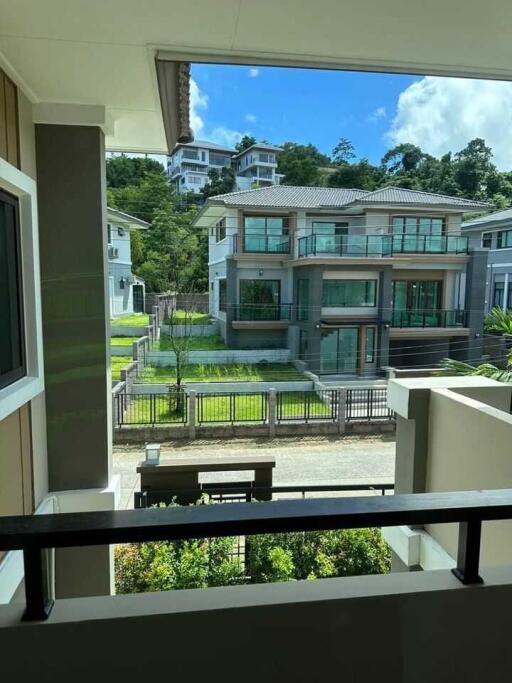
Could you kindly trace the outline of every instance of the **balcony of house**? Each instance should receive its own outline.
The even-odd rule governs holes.
[[[247,303],[234,306],[232,328],[237,329],[285,329],[291,322],[293,315],[293,304],[289,303],[280,303],[276,304],[268,303]]]
[[[458,256],[468,256],[468,237],[459,235],[393,235],[357,234],[353,235],[345,234],[312,234],[298,239],[298,258],[312,257],[383,258],[387,258],[413,255]]]
[[[289,218],[278,216],[245,216],[237,234],[236,245],[236,250],[238,255],[273,255],[282,259],[290,257],[291,245],[291,241],[289,231]]]
[[[390,333],[391,338],[407,337],[411,338],[415,337],[448,336],[469,336],[468,318],[469,312],[461,309],[448,310],[442,309],[413,309],[411,310],[393,310],[390,324],[391,328]]]

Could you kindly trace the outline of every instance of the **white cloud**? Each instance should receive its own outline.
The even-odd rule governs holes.
[[[208,106],[208,96],[200,90],[196,82],[192,78],[190,81],[190,124],[195,136],[198,137],[204,128],[204,122],[202,117],[199,112],[202,110],[205,111]]]
[[[234,147],[242,138],[245,133],[241,132],[221,126],[218,126],[213,129],[203,137],[212,142],[230,147]]]
[[[260,70],[257,68],[250,68],[248,72],[249,77],[254,78],[258,77],[260,74]]]
[[[222,126],[211,128],[205,123],[204,117],[208,108],[208,95],[201,90],[195,81],[191,79],[190,84],[190,117],[192,130],[196,139],[202,139],[219,144],[232,147],[245,135],[249,135],[246,131],[242,132]],[[245,117],[247,121],[255,122],[257,118],[249,114]],[[253,121],[247,117],[253,117]]]
[[[505,82],[434,77],[425,77],[411,85],[401,93],[398,100],[397,111],[387,135],[388,141],[392,144],[408,142],[418,145],[426,152],[438,157],[449,151],[456,152],[465,146],[468,141],[476,137],[483,138],[493,150],[494,156],[493,161],[501,170],[512,169],[512,84]]]
[[[371,123],[375,123],[380,120],[386,118],[386,108],[383,106],[381,106],[377,108],[367,117],[367,121]]]
[[[257,119],[255,115],[250,113],[248,113],[244,117],[246,121],[253,124],[256,123]]]

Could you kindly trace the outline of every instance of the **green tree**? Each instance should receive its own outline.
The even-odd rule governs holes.
[[[151,158],[135,157],[130,157],[124,155],[113,157],[107,160],[106,169],[107,185],[111,188],[116,188],[125,187],[129,185],[139,185],[143,179],[149,175],[165,175],[165,170],[161,163]]]
[[[235,144],[235,148],[237,151],[239,153],[252,146],[258,142],[254,136],[244,135],[239,142]]]
[[[368,160],[363,159],[353,164],[340,164],[333,173],[328,176],[328,185],[334,187],[357,188],[370,191],[377,189],[383,182],[385,178],[385,171],[380,167],[373,166]]]
[[[487,197],[487,189],[486,185],[488,177],[495,174],[496,169],[491,160],[493,155],[491,148],[486,145],[484,140],[480,138],[475,138],[468,143],[465,148],[455,155],[455,178],[459,186],[462,196],[478,199]]]
[[[348,139],[341,137],[334,149],[333,148],[332,158],[335,164],[346,164],[352,162],[350,161],[356,158],[354,145]]]
[[[235,183],[235,170],[231,167],[223,167],[220,173],[217,169],[210,169],[208,173],[209,181],[201,190],[201,194],[205,200],[209,197],[228,193],[233,191]]]
[[[319,186],[321,182],[321,168],[330,165],[330,159],[319,151],[314,145],[310,144],[304,145],[293,142],[285,142],[283,146],[283,151],[279,154],[277,171],[284,175],[283,184],[302,186]]]
[[[420,163],[426,156],[419,147],[410,143],[401,143],[390,150],[382,157],[382,164],[385,165],[390,173],[404,172],[407,173],[417,171]]]

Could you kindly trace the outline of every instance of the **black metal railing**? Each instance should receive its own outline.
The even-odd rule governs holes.
[[[174,541],[195,538],[212,538],[242,535],[431,524],[459,523],[457,564],[452,573],[464,584],[482,583],[479,571],[482,521],[512,519],[512,490],[449,492],[402,495],[275,501],[269,502],[158,508],[127,511],[106,511],[6,517],[0,518],[0,551],[23,550],[26,606],[24,621],[47,620],[54,603],[48,573],[47,549],[161,541]]]
[[[234,315],[233,319],[237,321],[290,321],[292,318],[292,304],[288,303],[277,304],[265,303],[245,303],[234,306]]]
[[[331,235],[316,234],[303,237],[298,239],[298,253],[299,257],[322,255],[327,255],[351,257],[387,257],[403,254],[468,254],[468,237],[457,235]]]
[[[133,425],[147,425],[154,426],[158,424],[186,424],[188,420],[188,397],[184,391],[170,391],[166,393],[117,393],[114,398],[116,423],[118,427]]]
[[[338,392],[335,390],[323,390],[315,391],[307,390],[305,391],[283,392],[282,391],[276,392],[276,423],[279,424],[289,422],[299,422],[308,423],[312,421],[330,421],[334,422],[338,416]]]
[[[392,315],[391,326],[398,328],[424,328],[437,327],[441,328],[456,327],[467,327],[468,312],[464,310],[437,310],[428,309],[424,310],[415,310],[393,311]]]
[[[266,423],[268,415],[268,398],[266,392],[237,393],[231,392],[229,393],[197,393],[196,398],[196,412],[198,424],[219,423]]]
[[[352,388],[347,390],[345,413],[345,420],[348,422],[370,422],[375,420],[394,421],[394,414],[387,404],[387,387],[377,387],[375,388]]]
[[[289,237],[281,235],[253,235],[245,233],[243,244],[245,253],[265,253],[286,254],[290,252],[290,241]]]

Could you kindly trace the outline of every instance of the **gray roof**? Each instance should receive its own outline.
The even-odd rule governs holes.
[[[276,185],[267,187],[215,196],[210,199],[210,203],[221,203],[227,206],[249,206],[254,207],[319,209],[324,208],[354,208],[360,205],[364,206],[388,204],[396,206],[403,205],[421,205],[449,209],[458,209],[462,212],[483,210],[489,208],[489,204],[461,198],[400,188],[389,187],[370,192],[358,189],[314,187],[302,187],[282,185]]]
[[[124,212],[114,209],[107,207],[107,220],[117,221],[123,223],[127,224],[133,228],[147,229],[151,227],[149,223]]]
[[[469,229],[485,228],[486,227],[506,222],[512,222],[512,208],[502,210],[484,215],[474,219],[467,221],[462,224],[462,228]]]
[[[236,154],[235,157],[238,157],[250,151],[250,150],[259,149],[278,152],[282,152],[283,148],[273,145],[266,143],[256,143]]]
[[[233,154],[237,151],[236,150],[227,146],[203,140],[195,140],[194,142],[188,143],[179,143],[174,147],[173,153],[181,147],[202,148],[214,151],[221,151]]]

